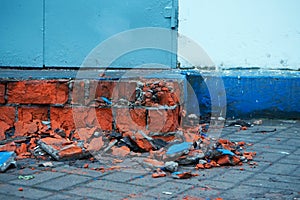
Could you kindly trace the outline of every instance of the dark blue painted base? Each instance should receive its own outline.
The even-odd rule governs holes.
[[[205,115],[211,113],[212,101],[216,106],[216,100],[213,96],[219,95],[219,106],[226,106],[226,117],[235,118],[248,118],[257,117],[280,118],[295,118],[300,119],[300,71],[272,71],[250,70],[225,70],[218,73],[214,72],[184,71],[183,74],[185,74],[192,88],[189,92],[188,96],[192,96],[191,92],[195,93],[197,100],[190,98],[187,99],[187,112],[193,112],[199,103],[199,106],[201,115]],[[223,81],[225,91],[223,93],[219,83],[212,91],[208,91],[208,85],[212,84],[221,80]]]

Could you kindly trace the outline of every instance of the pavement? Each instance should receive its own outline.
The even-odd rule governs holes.
[[[142,163],[139,157],[127,158],[121,163],[112,163],[111,158],[104,158],[97,161],[83,160],[58,162],[52,160],[53,167],[42,167],[38,165],[44,161],[31,159],[19,160],[17,168],[11,168],[4,173],[0,173],[0,199],[41,199],[45,200],[56,199],[140,199],[219,199],[300,199],[300,121],[286,120],[264,120],[262,125],[252,127],[241,132],[238,127],[224,127],[221,137],[233,141],[243,141],[254,144],[246,150],[258,152],[253,161],[258,165],[250,165],[246,163],[242,166],[229,166],[195,170],[193,166],[184,166],[179,170],[186,171],[191,171],[200,175],[186,179],[174,179],[170,176],[158,178],[152,178],[152,171]],[[253,132],[259,130],[272,130],[276,128],[275,132]],[[33,175],[32,179],[27,180],[23,179],[27,175]]]

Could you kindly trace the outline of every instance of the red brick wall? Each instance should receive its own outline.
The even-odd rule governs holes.
[[[38,128],[38,123],[42,121],[49,121],[53,130],[57,128],[65,130],[67,134],[76,128],[97,127],[106,131],[111,131],[115,128],[116,130],[121,132],[132,131],[142,129],[155,132],[166,132],[176,130],[179,126],[179,117],[181,88],[180,82],[171,82],[168,84],[172,86],[172,91],[168,91],[164,84],[157,86],[163,88],[159,95],[159,103],[146,102],[148,106],[142,105],[129,106],[126,103],[119,106],[118,101],[121,99],[133,103],[136,101],[136,93],[137,81],[132,80],[119,82],[117,81],[105,81],[87,80],[77,81],[64,79],[62,80],[28,80],[14,81],[5,80],[0,83],[0,140],[6,139],[7,132],[15,127],[14,137],[25,135],[29,132],[35,132]],[[118,105],[107,105],[100,97],[106,97]],[[149,84],[149,80],[143,89],[146,90]],[[168,107],[158,107],[158,105]],[[151,87],[154,87],[152,83]]]

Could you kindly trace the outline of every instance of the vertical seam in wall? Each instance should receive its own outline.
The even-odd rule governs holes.
[[[43,39],[42,49],[43,53],[42,51],[43,54],[42,56],[43,58],[43,69],[45,66],[45,27],[46,29],[45,24],[45,6],[46,0],[43,0],[43,30],[42,28],[43,32],[43,37],[42,35]]]

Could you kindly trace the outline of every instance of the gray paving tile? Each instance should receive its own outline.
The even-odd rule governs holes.
[[[130,173],[119,171],[114,171],[114,172],[103,177],[103,179],[108,180],[120,182],[127,182],[131,180],[133,180],[140,177],[141,176],[146,174],[142,173]]]
[[[87,198],[83,197],[77,195],[67,194],[55,194],[48,197],[42,199],[45,200],[78,200],[87,199]],[[88,199],[90,199],[92,198],[88,198]]]
[[[5,183],[11,180],[16,179],[17,179],[18,175],[13,174],[9,174],[5,173],[7,174],[0,174],[0,182],[5,182]]]
[[[238,183],[248,179],[254,175],[254,173],[252,172],[236,170],[228,170],[227,172],[220,176],[217,176],[212,179],[212,180],[219,181],[229,181],[233,183]]]
[[[271,163],[275,162],[280,159],[286,156],[285,154],[279,153],[272,153],[267,152],[260,154],[256,155],[254,159],[258,161],[271,162]]]
[[[224,193],[222,193],[221,197],[225,199],[241,199],[250,200],[264,197],[264,195],[268,190],[268,189],[259,187],[240,185],[238,185],[229,190],[224,191]]]
[[[275,182],[269,179],[267,180],[251,179],[244,183],[244,185],[253,185],[253,186],[269,188],[276,189],[286,190],[299,191],[299,184],[292,183],[280,182]]]
[[[147,176],[142,176],[139,178],[135,179],[131,181],[128,182],[130,183],[143,186],[151,187],[156,186],[168,181],[168,179],[164,177],[160,178],[155,178],[155,179],[150,175],[145,175]]]
[[[177,199],[184,199],[186,197],[193,198],[191,197],[206,199],[214,199],[218,197],[221,197],[224,191],[215,189],[203,187],[196,187],[192,189],[189,189],[185,191],[181,194],[177,196]]]
[[[3,194],[0,194],[0,199],[7,200],[15,200],[21,198],[16,196],[10,195],[10,196],[6,194],[7,195]]]
[[[18,191],[19,186],[7,184],[0,184],[0,193],[4,194],[8,196],[9,195],[16,196],[20,198],[31,199],[40,199],[44,197],[48,196],[52,194],[51,192],[41,190],[28,187],[22,187],[23,189],[23,191]],[[4,199],[6,199],[5,197]],[[15,199],[17,199],[16,197]]]
[[[264,170],[264,174],[265,172],[279,175],[289,175],[300,166],[296,165],[286,164],[275,163],[274,164]]]
[[[10,182],[10,183],[22,185],[33,185],[44,182],[45,181],[66,175],[63,173],[55,172],[39,172],[41,173],[33,174],[34,178],[29,180],[18,179],[11,181]],[[16,178],[18,178],[17,176]]]
[[[119,193],[115,191],[110,191],[104,190],[97,188],[81,187],[77,187],[69,191],[68,192],[68,193],[76,195],[83,197],[85,197],[88,199],[92,198],[97,199],[107,200],[108,199],[122,199],[128,196],[125,194]]]
[[[82,183],[92,179],[92,178],[84,176],[74,175],[70,174],[72,175],[68,175],[47,181],[37,185],[34,185],[37,187],[46,189],[51,190],[63,190],[76,185],[80,183]]]
[[[234,186],[235,184],[231,182],[230,183],[230,179],[228,182],[222,181],[206,180],[202,181],[201,182],[201,186],[204,187],[208,187],[214,189],[221,189],[225,190],[230,188]]]
[[[87,184],[85,185],[88,187],[98,188],[113,191],[117,191],[129,194],[134,193],[139,193],[144,191],[148,188],[140,186],[127,183],[122,183],[110,181],[104,180],[96,180],[98,181],[94,181]]]
[[[265,180],[271,181],[274,182],[283,182],[299,184],[300,186],[300,177],[294,176],[292,174],[288,175],[281,175],[275,174],[263,173],[264,172],[256,174],[252,177],[252,179]]]
[[[170,196],[163,194],[164,190],[166,192],[171,192],[173,196],[177,196],[179,195],[186,190],[189,189],[193,188],[193,186],[191,185],[181,184],[183,183],[171,182],[172,181],[161,184],[157,187],[153,188],[149,190],[144,193],[145,195],[149,195],[154,196],[158,198],[170,198]]]
[[[101,171],[92,170],[92,169],[79,168],[71,166],[65,165],[54,169],[60,172],[71,174],[84,175],[82,176],[98,177],[103,176],[110,173],[112,172],[106,172],[102,173]]]

